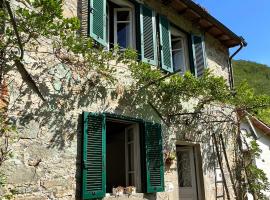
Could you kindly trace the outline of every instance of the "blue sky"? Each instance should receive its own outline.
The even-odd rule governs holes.
[[[248,46],[242,50],[234,59],[242,59],[254,61],[259,63],[266,64],[270,67],[270,0],[208,0],[193,0],[198,3],[207,9],[210,13],[212,15],[224,24],[239,36],[243,36],[247,42]]]

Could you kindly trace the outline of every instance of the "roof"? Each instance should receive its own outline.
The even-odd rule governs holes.
[[[269,136],[270,136],[270,126],[266,124],[260,120],[255,117],[251,116],[253,117],[250,117],[252,122],[254,126],[260,130],[265,134]]]
[[[237,35],[233,32],[227,27],[207,12],[207,10],[203,8],[198,4],[197,4],[191,0],[161,0],[163,4],[172,6],[172,7],[176,9],[179,15],[184,15],[182,16],[186,17],[191,20],[193,24],[198,25],[203,31],[208,33],[217,39],[228,48],[234,47],[242,44],[246,46],[246,43],[243,37]]]
[[[240,117],[243,118],[244,116],[248,116],[248,118],[252,123],[253,127],[254,126],[265,134],[269,136],[270,136],[270,125],[267,124],[262,121],[249,113],[245,111],[239,111],[237,112]]]

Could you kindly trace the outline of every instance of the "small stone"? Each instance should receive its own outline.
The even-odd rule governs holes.
[[[39,158],[37,159],[29,159],[28,161],[28,165],[31,166],[37,167],[42,160]]]

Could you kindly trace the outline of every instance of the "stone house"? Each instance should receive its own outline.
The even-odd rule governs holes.
[[[155,110],[149,105],[142,108],[131,105],[133,100],[121,98],[122,86],[131,84],[129,77],[130,72],[121,65],[118,70],[118,85],[112,89],[107,86],[100,86],[91,91],[91,86],[95,81],[89,82],[89,77],[94,81],[94,72],[84,76],[66,64],[52,61],[49,54],[47,58],[46,67],[39,67],[44,55],[28,53],[27,64],[28,70],[38,83],[41,91],[45,95],[46,102],[41,101],[36,94],[32,93],[16,71],[11,71],[6,81],[10,83],[7,87],[9,95],[7,114],[8,118],[15,123],[18,130],[18,142],[12,144],[13,157],[4,163],[3,168],[7,177],[8,187],[16,192],[15,199],[37,200],[54,199],[160,199],[181,200],[188,199],[209,200],[216,199],[217,170],[209,165],[212,152],[209,136],[191,137],[187,138],[177,137],[173,142],[177,158],[167,171],[164,164],[164,143],[166,143],[165,133],[170,132]],[[82,33],[93,38],[96,42],[106,48],[110,48],[115,44],[119,44],[120,48],[134,48],[139,52],[140,60],[158,67],[166,73],[177,72],[181,75],[187,71],[191,71],[195,76],[200,77],[206,68],[210,68],[216,76],[222,76],[232,85],[232,73],[230,61],[229,48],[243,45],[244,41],[212,16],[204,9],[190,0],[89,0],[66,0],[64,4],[64,16],[78,16],[82,23]],[[115,197],[111,195],[113,187],[136,186],[136,194]],[[112,91],[116,91],[120,95],[114,99]],[[48,46],[43,46],[47,51],[52,49]],[[117,65],[112,61],[111,65]]]
[[[242,151],[247,152],[250,150],[251,143],[252,139],[256,141],[261,151],[260,157],[253,160],[258,168],[263,170],[266,174],[267,179],[270,180],[270,174],[269,170],[270,158],[270,129],[269,125],[266,124],[257,118],[249,114],[246,115],[246,116],[242,118],[240,129],[242,134]],[[264,193],[269,199],[270,195],[269,191],[264,191]],[[249,199],[255,199],[250,194],[248,198]]]

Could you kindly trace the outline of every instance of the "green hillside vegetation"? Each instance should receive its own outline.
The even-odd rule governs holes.
[[[242,60],[235,60],[237,61],[233,61],[233,66],[235,85],[236,87],[240,85],[241,82],[246,81],[247,81],[249,85],[253,88],[256,94],[263,94],[270,95],[270,67],[269,67],[265,65],[254,62]],[[270,125],[270,109],[257,113],[257,117],[266,123]]]
[[[240,60],[236,60],[238,61],[233,61],[233,65],[234,75],[235,85],[238,86],[242,81],[246,80],[252,88],[254,88],[256,94],[265,94],[270,95],[270,67],[255,62]]]

